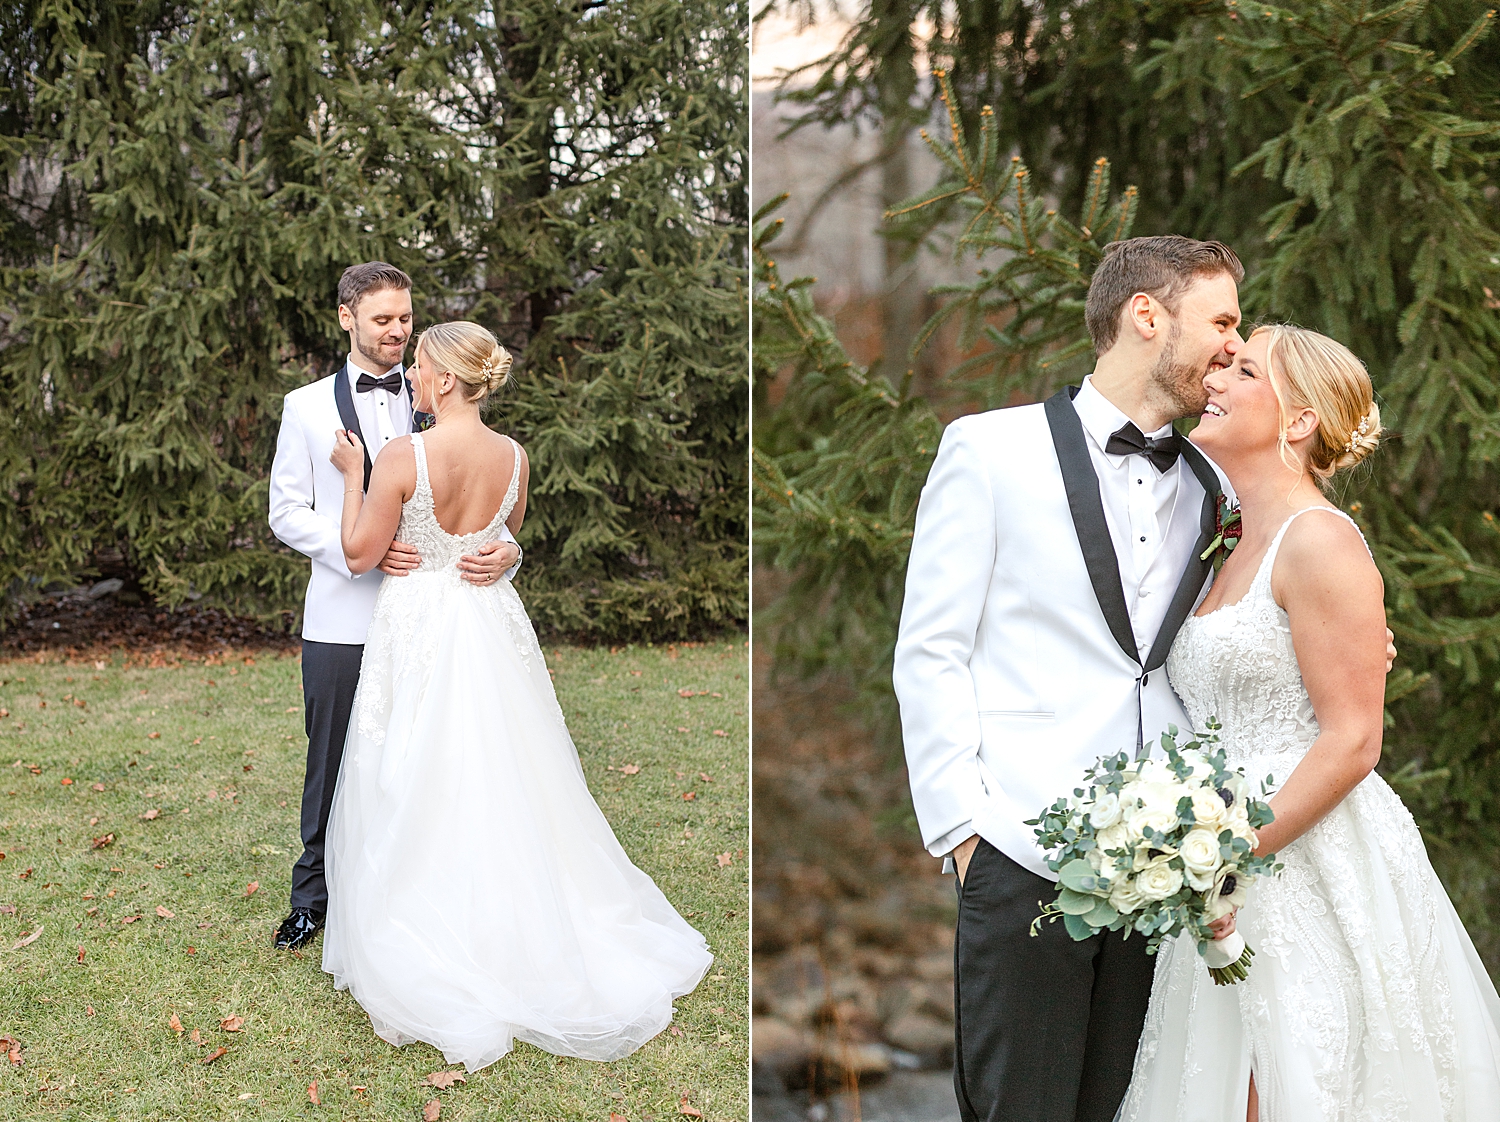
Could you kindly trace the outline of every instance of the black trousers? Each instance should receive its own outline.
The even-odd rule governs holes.
[[[308,751],[301,812],[301,839],[305,847],[292,872],[291,907],[307,907],[320,914],[327,911],[328,894],[324,874],[324,849],[329,818],[361,666],[363,646],[302,641],[302,662],[305,717]]]
[[[1144,937],[1106,933],[1075,943],[1059,921],[1043,924],[1036,938],[1028,934],[1041,902],[1055,899],[1055,885],[1020,866],[981,838],[960,887],[955,953],[956,1021],[955,1085],[962,1120],[971,1122],[1111,1122],[1127,1089],[1151,990],[1155,959],[1146,954]]]

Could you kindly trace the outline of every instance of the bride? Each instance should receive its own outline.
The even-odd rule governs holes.
[[[1380,435],[1379,413],[1364,366],[1341,344],[1301,328],[1271,325],[1253,333],[1230,367],[1207,376],[1208,406],[1191,439],[1224,469],[1241,502],[1243,537],[1170,652],[1168,673],[1197,729],[1217,716],[1228,759],[1254,780],[1275,776],[1274,822],[1259,832],[1259,852],[1276,852],[1286,868],[1256,884],[1235,922],[1257,954],[1246,982],[1214,987],[1191,939],[1177,939],[1160,950],[1150,1006],[1120,1122],[1469,1122],[1495,1118],[1500,1102],[1500,999],[1426,856],[1412,815],[1373,769],[1381,752],[1385,647],[1382,580],[1354,522],[1325,499],[1318,486],[1373,451]]]
[[[415,409],[436,415],[433,430],[391,440],[375,460],[367,498],[361,494],[363,454],[357,435],[341,431],[332,459],[346,479],[341,536],[350,571],[373,569],[395,537],[416,547],[422,565],[405,579],[384,581],[369,632],[329,829],[327,872],[330,898],[322,966],[365,1007],[377,1035],[395,1045],[424,1040],[473,1071],[496,1061],[519,1039],[558,1055],[611,1061],[634,1051],[669,1025],[673,999],[693,990],[713,960],[702,936],[681,918],[650,879],[630,862],[590,794],[530,621],[508,580],[480,587],[461,580],[455,563],[505,525],[518,534],[525,513],[528,464],[520,445],[481,423],[481,405],[507,378],[511,356],[478,324],[456,322],[434,325],[417,342],[412,373]]]

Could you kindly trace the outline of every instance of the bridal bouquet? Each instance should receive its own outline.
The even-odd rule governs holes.
[[[1216,984],[1233,984],[1244,978],[1254,953],[1237,932],[1215,942],[1210,924],[1244,903],[1249,882],[1280,869],[1273,855],[1253,856],[1256,829],[1274,820],[1268,803],[1252,796],[1250,783],[1241,771],[1228,769],[1211,720],[1209,733],[1178,748],[1175,725],[1160,740],[1166,758],[1146,756],[1131,762],[1124,752],[1102,759],[1086,773],[1083,785],[1032,820],[1041,848],[1053,853],[1047,864],[1059,875],[1057,900],[1044,906],[1031,931],[1035,936],[1043,919],[1062,917],[1068,933],[1077,941],[1103,930],[1135,931],[1148,938],[1148,953],[1154,953],[1164,938],[1184,931],[1192,934]],[[1274,781],[1268,775],[1259,792],[1264,795]]]

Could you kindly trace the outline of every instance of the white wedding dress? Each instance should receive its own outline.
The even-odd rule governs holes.
[[[1278,854],[1285,870],[1255,883],[1236,925],[1256,954],[1247,980],[1235,986],[1215,987],[1191,939],[1163,942],[1130,1089],[1118,1122],[1244,1122],[1249,1074],[1254,1070],[1261,1122],[1486,1122],[1500,1118],[1500,999],[1432,867],[1411,814],[1384,780],[1373,772],[1318,824]],[[1291,517],[1278,533],[1244,599],[1185,622],[1171,651],[1167,671],[1197,730],[1217,716],[1227,759],[1257,784],[1269,773],[1281,785],[1320,732],[1296,662],[1287,615],[1273,601],[1270,573]]]
[[[412,436],[417,468],[416,491],[403,508],[398,538],[416,547],[423,561],[416,573],[382,582],[369,635],[330,821],[325,867],[330,896],[322,966],[361,1003],[379,1036],[395,1045],[425,1040],[472,1071],[496,1061],[519,1039],[558,1055],[608,1061],[628,1055],[669,1025],[674,999],[695,989],[713,959],[705,942],[626,855],[591,796],[530,621],[509,580],[482,587],[461,581],[455,563],[496,537],[518,497],[519,459],[502,506],[485,530],[460,537],[447,534],[436,521],[422,435]]]

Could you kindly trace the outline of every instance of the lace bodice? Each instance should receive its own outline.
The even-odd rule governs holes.
[[[514,440],[508,437],[514,456],[513,473],[501,505],[488,525],[479,531],[464,535],[454,535],[444,531],[435,516],[434,500],[428,471],[423,434],[413,432],[411,440],[416,462],[416,484],[412,497],[404,504],[396,538],[414,547],[421,556],[420,572],[428,572],[452,568],[464,554],[475,554],[481,546],[497,539],[501,528],[510,515],[519,497],[520,451]]]
[[[1247,775],[1258,781],[1270,768],[1278,785],[1285,780],[1320,732],[1296,659],[1288,616],[1272,597],[1271,578],[1279,546],[1293,520],[1311,510],[1325,510],[1354,524],[1346,514],[1333,508],[1309,507],[1290,516],[1274,537],[1245,596],[1202,616],[1190,616],[1181,627],[1166,664],[1170,679],[1197,731],[1204,731],[1211,716],[1223,726],[1220,735],[1230,766],[1256,765]]]

